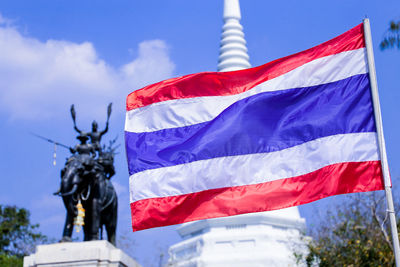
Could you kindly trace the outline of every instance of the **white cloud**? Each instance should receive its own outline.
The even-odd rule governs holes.
[[[166,46],[164,41],[158,40],[149,41],[143,42],[139,44],[139,56],[133,61],[125,65],[120,69],[123,74],[123,80],[129,84],[137,84],[141,87],[145,86],[149,81],[157,81],[171,76],[171,72],[174,68],[174,65],[171,61],[166,51]]]
[[[160,40],[145,41],[139,44],[137,58],[118,68],[112,66],[99,57],[94,47],[90,42],[76,43],[66,41],[52,40],[42,42],[34,38],[24,36],[4,18],[0,14],[0,111],[9,114],[11,119],[29,119],[33,120],[55,118],[60,114],[65,114],[72,103],[76,104],[79,115],[92,118],[99,114],[105,114],[106,105],[110,102],[114,102],[114,111],[123,112],[126,95],[135,89],[140,88],[147,84],[171,77],[175,67],[168,54],[168,48],[164,41]]]

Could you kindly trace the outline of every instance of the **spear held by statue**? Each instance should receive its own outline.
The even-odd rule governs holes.
[[[49,142],[57,146],[57,145],[65,148],[70,149],[70,147],[68,146],[53,140],[42,136],[32,132],[29,133],[39,138]]]
[[[34,133],[32,132],[29,133],[41,139],[51,143],[54,144],[53,162],[54,167],[56,164],[56,150],[57,146],[60,146],[70,150],[72,149],[68,146],[61,143],[57,142],[53,140],[42,136]]]

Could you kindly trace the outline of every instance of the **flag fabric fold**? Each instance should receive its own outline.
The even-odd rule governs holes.
[[[258,67],[239,71],[219,73],[209,72],[189,75],[160,82],[133,92],[127,97],[127,108],[125,128],[126,149],[130,179],[130,202],[133,231],[196,220],[279,209],[306,203],[333,195],[384,189],[382,175],[371,94],[362,23],[349,31],[327,42],[302,52],[276,60]]]

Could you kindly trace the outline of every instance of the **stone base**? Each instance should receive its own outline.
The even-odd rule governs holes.
[[[112,244],[105,240],[100,240],[96,241],[76,242],[59,243],[47,245],[38,245],[35,253],[29,256],[24,257],[24,267],[70,267],[75,266],[100,267],[141,267],[138,263],[121,250],[113,246]]]

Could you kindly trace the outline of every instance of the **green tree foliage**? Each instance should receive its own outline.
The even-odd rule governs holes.
[[[320,225],[311,230],[312,241],[308,241],[308,247],[309,253],[305,255],[294,253],[298,260],[308,266],[394,266],[394,258],[392,250],[391,236],[388,219],[385,210],[385,199],[382,192],[375,192],[350,195],[339,205],[333,210],[328,211],[326,216]]]
[[[37,233],[38,224],[31,224],[29,218],[29,211],[23,208],[19,208],[14,206],[8,206],[0,205],[0,266],[16,266],[21,265],[23,256],[27,255],[33,252],[36,245],[40,243],[44,243],[48,240],[45,236],[38,232]]]
[[[23,259],[24,258],[11,255],[4,254],[0,254],[0,267],[11,267],[23,266]]]
[[[381,51],[390,48],[395,48],[400,49],[400,21],[391,21],[390,24],[389,28],[384,35],[383,39],[380,44]]]

